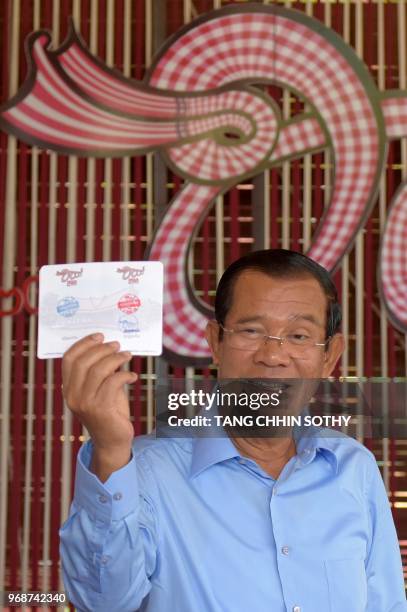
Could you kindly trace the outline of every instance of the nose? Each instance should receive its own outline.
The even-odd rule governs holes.
[[[255,363],[265,365],[269,367],[288,366],[290,363],[290,357],[286,351],[286,347],[279,337],[268,336],[254,354],[254,359]]]

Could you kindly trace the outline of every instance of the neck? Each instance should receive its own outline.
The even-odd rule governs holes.
[[[290,437],[268,439],[254,438],[234,438],[232,435],[232,440],[235,446],[242,456],[245,456],[253,460],[257,463],[268,473],[277,478],[283,468],[290,458],[296,454],[296,448],[294,439]]]

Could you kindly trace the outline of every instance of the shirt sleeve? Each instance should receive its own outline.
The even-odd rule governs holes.
[[[68,597],[80,611],[95,612],[99,611],[124,612],[137,610],[151,587],[150,579],[156,566],[158,544],[156,511],[151,496],[147,493],[152,484],[148,466],[141,457],[134,458],[134,452],[130,462],[121,469],[114,472],[104,484],[89,469],[93,445],[89,441],[81,449],[78,455],[74,498],[68,518],[60,530],[60,549],[63,578]]]
[[[371,535],[366,562],[366,567],[368,594],[368,605],[365,612],[407,612],[407,607],[399,543],[391,511],[387,493],[376,461],[372,459],[372,464],[367,493],[368,497],[370,528]]]

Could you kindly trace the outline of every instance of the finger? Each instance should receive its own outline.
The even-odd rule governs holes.
[[[103,334],[97,333],[85,337],[75,343],[64,353],[62,361],[62,374],[64,387],[68,382],[72,365],[81,355],[85,353],[91,348],[100,345],[103,341]]]
[[[117,396],[124,386],[124,385],[134,383],[138,377],[137,373],[125,371],[119,371],[112,374],[104,380],[103,384],[99,388],[95,399],[100,404],[102,401],[106,404],[114,406]]]
[[[84,405],[93,405],[98,390],[105,380],[113,374],[123,365],[129,361],[132,357],[130,352],[125,351],[117,354],[110,355],[99,361],[89,368],[86,382],[83,387],[82,394]]]
[[[87,378],[89,369],[107,356],[118,353],[120,346],[118,342],[111,342],[88,347],[87,351],[80,354],[71,365],[69,370],[65,370],[65,380],[63,377],[63,388],[65,397],[68,403],[73,406],[80,400],[83,387]]]

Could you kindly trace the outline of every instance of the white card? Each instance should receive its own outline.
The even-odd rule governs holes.
[[[96,332],[102,332],[106,341],[117,340],[120,344],[120,350],[126,350],[136,355],[160,355],[162,351],[163,268],[162,263],[157,261],[124,262],[82,263],[43,266],[39,273],[39,304],[38,343],[37,356],[42,359],[61,357],[70,346],[83,337]]]

